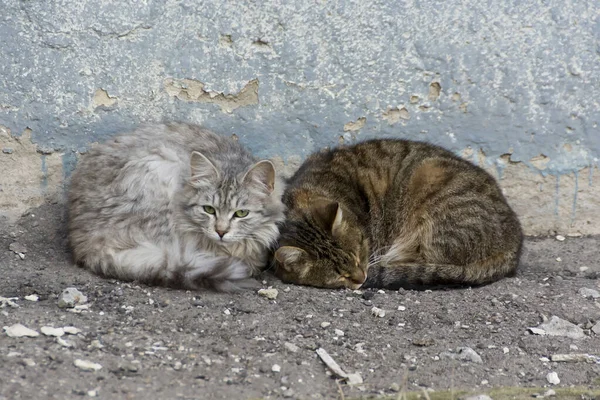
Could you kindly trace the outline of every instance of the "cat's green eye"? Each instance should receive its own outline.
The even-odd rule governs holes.
[[[208,214],[214,215],[216,212],[215,208],[211,206],[207,205],[205,205],[204,207],[203,205],[203,210]]]
[[[237,210],[236,212],[235,210],[234,216],[238,218],[242,218],[246,217],[249,213],[249,210]]]

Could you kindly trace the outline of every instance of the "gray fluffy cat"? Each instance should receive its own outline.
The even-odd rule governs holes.
[[[197,126],[182,124],[148,125],[93,147],[81,160],[73,175],[69,193],[69,237],[75,261],[101,275],[122,279],[193,289],[208,287],[223,291],[233,290],[251,283],[247,279],[265,265],[269,247],[278,239],[277,223],[284,219],[284,206],[281,201],[283,185],[269,160],[257,161],[236,140],[219,136]]]

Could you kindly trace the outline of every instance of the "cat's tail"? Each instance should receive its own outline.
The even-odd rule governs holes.
[[[513,276],[517,270],[518,258],[513,254],[506,253],[480,261],[464,265],[400,262],[382,263],[369,267],[366,280],[360,288],[381,288],[395,290],[400,288],[411,289],[424,289],[440,287],[467,286],[478,286],[488,284],[507,276]]]
[[[94,252],[86,252],[85,257],[77,257],[77,251],[74,252],[75,261],[79,264],[102,276],[115,278],[126,281],[136,281],[147,284],[194,290],[203,289],[210,289],[223,292],[231,292],[258,286],[258,282],[251,278],[253,270],[238,258],[218,256],[200,252],[176,252],[151,243],[141,243],[134,247],[122,250],[109,250],[105,249]]]

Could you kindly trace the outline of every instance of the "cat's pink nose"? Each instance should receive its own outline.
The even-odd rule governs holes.
[[[215,229],[216,233],[218,234],[220,238],[224,238],[222,237],[228,232],[227,230],[223,230]]]
[[[366,272],[361,270],[356,270],[351,277],[352,282],[362,285],[366,279]]]

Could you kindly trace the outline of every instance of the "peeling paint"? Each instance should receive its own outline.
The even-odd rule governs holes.
[[[435,101],[439,98],[441,91],[441,86],[439,82],[432,82],[429,87],[429,92],[428,97],[430,101]]]
[[[399,108],[390,108],[382,114],[382,118],[388,122],[388,124],[392,125],[402,120],[410,120],[410,114],[408,110],[404,107]]]
[[[93,110],[99,107],[111,107],[117,103],[117,98],[109,95],[107,91],[99,87],[95,92],[92,98],[92,104],[91,106]]]
[[[188,102],[211,103],[219,105],[223,112],[230,113],[237,108],[252,105],[256,105],[259,103],[258,94],[259,82],[257,78],[250,81],[236,94],[225,94],[221,92],[209,91],[205,90],[205,84],[199,81],[191,79],[182,79],[180,80],[169,78],[164,81],[164,88],[169,96]]]
[[[62,185],[63,179],[61,156],[58,152],[46,155],[38,153],[38,147],[31,142],[32,131],[27,128],[19,138],[12,136],[10,130],[4,126],[0,126],[0,148],[10,147],[13,151],[9,153],[0,153],[0,199],[0,216],[13,220],[26,210],[40,205],[49,198],[56,199],[62,196]]]
[[[353,132],[358,131],[364,127],[366,123],[367,119],[364,117],[360,117],[362,118],[359,118],[355,121],[346,123],[343,128],[344,132]]]

